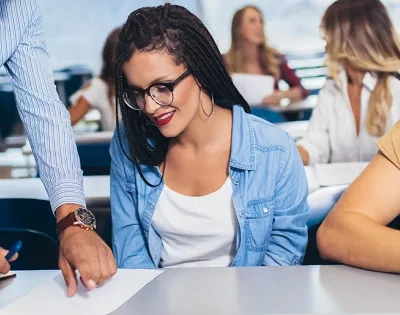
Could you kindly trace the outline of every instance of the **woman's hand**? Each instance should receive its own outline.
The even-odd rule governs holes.
[[[265,97],[262,102],[263,105],[275,106],[279,106],[281,101],[283,97],[282,92],[278,90],[276,90],[270,95]]]

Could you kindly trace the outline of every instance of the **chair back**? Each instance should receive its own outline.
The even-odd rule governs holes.
[[[33,270],[58,269],[58,248],[59,244],[55,229],[56,227],[56,221],[51,209],[50,203],[46,200],[15,198],[4,198],[0,200],[0,246],[7,249],[14,241],[18,240],[22,241],[23,245],[17,261],[13,262],[12,270]]]
[[[319,265],[336,264],[336,263],[323,260],[318,252],[316,237],[318,228],[340,198],[347,187],[347,185],[343,185],[341,186],[335,186],[322,188],[310,194],[307,200],[310,208],[310,216],[307,223],[308,227],[308,243],[305,256],[303,262],[304,265]]]

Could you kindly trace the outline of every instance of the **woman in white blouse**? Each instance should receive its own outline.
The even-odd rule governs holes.
[[[97,109],[100,113],[101,118],[100,123],[101,129],[104,131],[113,131],[115,128],[115,82],[115,51],[120,31],[120,28],[115,28],[108,36],[104,45],[102,53],[103,65],[99,76],[94,78],[86,84],[78,91],[71,96],[70,99],[72,106],[69,110],[72,125],[74,125],[78,122],[88,113],[90,109]]]
[[[331,76],[324,87],[320,91],[318,104],[314,110],[310,121],[310,125],[305,137],[297,143],[300,154],[305,165],[324,163],[370,161],[377,151],[376,141],[400,119],[400,81],[393,76],[400,68],[400,44],[386,9],[379,0],[338,0],[329,7],[323,16],[321,27],[326,46],[327,62]],[[378,5],[382,10],[374,10]]]

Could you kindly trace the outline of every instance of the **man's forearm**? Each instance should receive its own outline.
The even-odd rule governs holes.
[[[17,103],[37,164],[40,176],[48,194],[53,212],[65,204],[78,204],[85,207],[82,172],[80,167],[80,163],[69,115],[64,104],[59,100],[54,83],[53,72],[50,65],[50,61],[43,36],[43,24],[39,9],[36,5],[29,10],[32,15],[29,25],[20,41],[17,49],[5,65],[12,78],[13,86]],[[64,213],[64,209],[58,213]]]

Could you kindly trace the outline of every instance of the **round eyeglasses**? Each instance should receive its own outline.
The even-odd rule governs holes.
[[[174,95],[173,93],[174,87],[178,84],[184,79],[191,74],[189,70],[186,70],[183,74],[179,76],[176,80],[170,83],[154,83],[145,89],[135,89],[131,88],[126,90],[123,95],[123,100],[127,106],[134,110],[143,110],[146,104],[145,99],[145,94],[151,97],[155,102],[161,106],[168,106],[172,103],[174,99]]]

